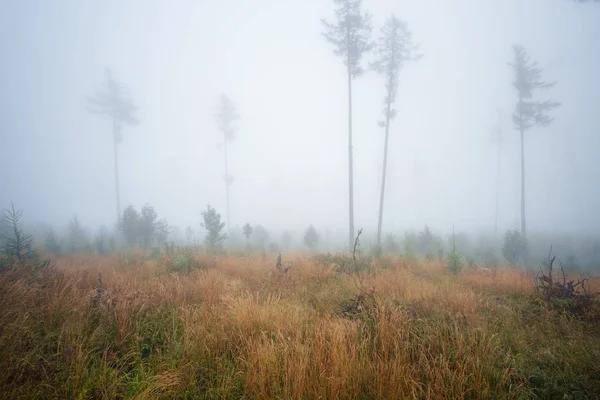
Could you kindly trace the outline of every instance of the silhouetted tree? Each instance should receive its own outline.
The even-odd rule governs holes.
[[[253,233],[254,243],[260,251],[265,251],[269,240],[270,235],[267,229],[260,225],[255,225],[253,228]]]
[[[316,230],[313,225],[310,225],[307,229],[304,236],[303,241],[304,239],[304,244],[312,251],[313,251],[317,248],[319,241],[319,236]]]
[[[361,59],[373,46],[371,39],[372,28],[370,15],[366,12],[362,12],[361,7],[362,0],[333,0],[338,7],[335,11],[335,20],[334,24],[322,20],[325,29],[322,34],[326,40],[335,46],[334,54],[342,58],[347,71],[348,89],[348,144],[349,180],[349,251],[353,247],[355,231],[354,233],[353,171],[352,126],[352,79],[361,75],[364,71],[361,65]]]
[[[119,179],[118,156],[117,149],[118,143],[122,140],[121,131],[123,125],[135,125],[139,122],[134,115],[138,108],[132,102],[123,86],[118,83],[113,77],[111,71],[107,68],[106,75],[106,80],[101,90],[92,97],[88,97],[89,111],[108,115],[112,119],[113,127],[113,139],[114,159],[116,198],[117,226],[121,215],[120,208],[120,196]]]
[[[125,209],[120,224],[120,228],[122,232],[129,247],[134,247],[137,243],[138,245],[139,233],[140,216],[139,214],[133,205],[129,204]]]
[[[11,202],[11,209],[5,209],[5,213],[4,217],[5,225],[9,228],[7,233],[2,235],[2,254],[14,262],[18,261],[21,262],[33,259],[37,256],[33,248],[33,236],[25,232],[22,227],[21,220],[23,214],[21,210],[15,210],[14,206]]]
[[[533,92],[540,89],[548,89],[554,86],[556,82],[549,82],[543,81],[541,75],[543,70],[539,68],[536,62],[531,62],[525,48],[521,45],[513,45],[514,58],[514,62],[508,64],[513,67],[515,79],[512,84],[517,89],[518,98],[514,112],[512,117],[515,128],[520,132],[521,156],[521,234],[526,237],[525,200],[525,163],[524,132],[529,129],[536,126],[547,126],[552,122],[552,118],[547,114],[552,110],[561,104],[554,101],[537,101],[533,100]]]
[[[526,256],[527,248],[526,240],[524,236],[517,230],[508,230],[505,234],[503,247],[502,252],[506,260],[515,266],[519,261],[524,261]]]
[[[155,227],[155,239],[157,245],[161,245],[165,243],[170,234],[172,230],[171,226],[164,217],[156,222]]]
[[[233,124],[239,119],[239,117],[232,102],[224,93],[221,97],[216,116],[217,123],[219,128],[223,134],[223,142],[225,162],[225,172],[224,179],[226,187],[227,225],[229,232],[230,222],[230,211],[229,188],[233,181],[233,176],[229,174],[227,146],[227,142],[233,141],[235,133],[235,128]]]
[[[206,210],[202,213],[204,223],[200,224],[207,230],[207,235],[205,238],[205,242],[207,246],[212,252],[216,252],[222,249],[223,243],[227,238],[227,235],[221,233],[225,225],[226,224],[221,222],[221,215],[212,207],[208,205]]]
[[[147,204],[142,207],[140,214],[138,225],[139,235],[143,248],[147,249],[151,246],[156,234],[157,222],[158,216],[154,208],[151,205]]]
[[[423,231],[418,234],[417,245],[418,250],[420,254],[426,257],[433,257],[438,254],[443,247],[440,237],[434,234],[426,224]]]
[[[246,223],[243,227],[243,235],[246,237],[247,245],[248,250],[250,247],[250,238],[253,232],[253,230],[252,226],[248,223]]]
[[[397,112],[393,107],[397,96],[399,76],[400,71],[405,61],[414,60],[422,57],[417,52],[418,46],[413,44],[411,34],[405,22],[392,15],[386,21],[381,30],[381,36],[375,48],[376,56],[376,60],[371,64],[371,68],[385,77],[385,81],[386,95],[384,101],[384,109],[383,111],[385,120],[378,122],[380,126],[385,128],[385,135],[382,178],[379,209],[377,239],[377,247],[381,250],[381,242],[385,188],[387,165],[390,121],[396,116]]]

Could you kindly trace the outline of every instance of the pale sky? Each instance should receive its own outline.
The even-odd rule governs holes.
[[[7,207],[12,200],[32,220],[63,226],[75,213],[85,226],[113,225],[115,218],[111,121],[107,117],[87,112],[85,99],[100,89],[107,66],[128,89],[139,108],[140,125],[126,128],[120,150],[121,205],[149,203],[174,225],[198,227],[208,202],[225,216],[224,166],[221,137],[212,114],[222,92],[233,100],[241,117],[235,141],[229,147],[230,172],[236,178],[231,188],[231,227],[249,222],[275,229],[300,230],[310,225],[346,236],[348,215],[347,96],[345,69],[321,34],[321,18],[333,19],[334,1],[319,0],[125,1],[114,0],[90,1],[4,0],[0,2],[0,150],[0,206]],[[557,81],[556,87],[541,96],[562,102],[550,127],[526,131],[526,171],[528,231],[597,232],[600,221],[600,122],[600,45],[600,4],[580,4],[567,0],[365,0],[362,5],[372,13],[375,39],[382,24],[391,13],[406,21],[424,57],[402,69],[397,103],[398,115],[391,126],[384,232],[399,232],[428,224],[437,229],[471,231],[493,228],[496,181],[496,150],[491,136],[498,109],[505,110],[505,138],[502,161],[500,229],[519,227],[519,142],[509,118],[515,99],[510,66],[513,43],[521,43],[544,70],[544,79]],[[376,229],[381,179],[384,131],[376,125],[382,114],[384,79],[371,72],[354,81],[355,225],[373,233]]]

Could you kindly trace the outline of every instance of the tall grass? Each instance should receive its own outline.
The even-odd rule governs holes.
[[[596,321],[582,321],[546,308],[544,304],[536,301],[531,276],[516,269],[500,269],[493,272],[472,270],[453,275],[439,260],[393,259],[382,268],[374,265],[360,277],[365,287],[375,287],[373,303],[362,303],[353,277],[315,259],[296,256],[287,275],[275,271],[274,259],[250,256],[217,258],[214,267],[172,274],[161,260],[147,260],[141,255],[127,257],[77,255],[56,260],[57,270],[33,277],[24,272],[0,275],[0,392],[4,398],[126,398],[145,399],[168,398],[288,398],[292,399],[323,398],[489,399],[494,398],[596,398],[600,397],[600,323]],[[100,272],[105,292],[99,307],[91,306]],[[343,311],[351,300],[359,305],[350,313]],[[196,263],[203,263],[202,255],[193,255]]]

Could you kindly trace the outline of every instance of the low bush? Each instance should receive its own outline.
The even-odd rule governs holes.
[[[213,256],[201,255],[197,255],[187,249],[176,253],[170,256],[166,256],[161,259],[160,263],[164,265],[167,272],[173,272],[177,273],[182,272],[189,272],[194,270],[207,269],[215,266],[215,260]]]

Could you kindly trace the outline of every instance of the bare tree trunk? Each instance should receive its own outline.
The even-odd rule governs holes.
[[[228,167],[227,144],[227,138],[225,138],[224,141],[224,145],[225,167],[225,172],[226,194],[226,199],[227,225],[227,229],[229,233],[230,231],[230,207],[229,192],[230,180],[228,172]]]
[[[501,163],[501,144],[502,143],[498,142],[497,163],[496,187],[495,210],[495,223],[494,228],[495,236],[499,235],[498,234],[498,230],[499,208],[499,201],[500,185]]]
[[[120,223],[121,218],[120,207],[120,190],[119,179],[118,156],[118,150],[117,152],[118,144],[118,127],[115,119],[113,117],[113,136],[114,158],[115,181],[116,193],[116,201],[117,223],[117,227]]]
[[[377,243],[377,247],[380,251],[381,249],[382,224],[384,201],[385,189],[387,166],[388,148],[391,106],[392,87],[393,81],[393,77],[391,73],[390,73],[388,85],[388,93],[386,113],[385,139],[384,148],[383,167],[381,189],[380,196],[379,213],[378,220]]]
[[[526,230],[525,207],[525,169],[524,132],[523,127],[521,127],[520,130],[521,154],[521,233],[525,238],[526,234]]]
[[[349,123],[348,128],[349,145],[348,148],[349,170],[349,251],[352,250],[354,242],[354,224],[353,201],[353,158],[352,135],[352,77],[349,67],[348,69],[348,119]]]

